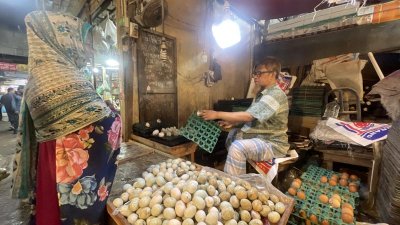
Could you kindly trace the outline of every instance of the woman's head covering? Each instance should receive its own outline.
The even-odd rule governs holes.
[[[51,140],[78,130],[109,115],[111,111],[95,91],[92,85],[84,76],[80,69],[86,64],[87,58],[85,54],[83,40],[83,22],[77,18],[66,14],[40,11],[36,11],[27,15],[25,19],[27,27],[27,31],[29,50],[29,70],[30,76],[25,91],[25,101],[29,109],[37,134],[37,141],[42,141]]]

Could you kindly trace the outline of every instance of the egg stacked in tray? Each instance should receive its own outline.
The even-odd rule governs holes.
[[[359,197],[358,190],[360,182],[357,176],[346,173],[339,173],[314,166],[310,166],[306,172],[301,177],[294,180],[287,192],[287,195],[293,196],[296,202],[294,211],[288,223],[295,225],[300,224],[305,221],[307,224],[336,225],[342,225],[355,224],[354,210],[358,202]]]

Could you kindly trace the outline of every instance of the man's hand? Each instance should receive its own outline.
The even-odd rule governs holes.
[[[209,110],[201,110],[200,117],[201,117],[205,120],[213,120],[218,119],[218,113],[217,111]]]
[[[224,129],[229,129],[233,127],[235,125],[231,122],[225,121],[218,121],[219,126],[223,128]]]

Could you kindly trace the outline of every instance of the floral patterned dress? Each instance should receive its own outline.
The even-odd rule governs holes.
[[[36,224],[40,225],[45,224],[53,225],[60,224],[75,224],[84,225],[105,224],[106,201],[110,191],[117,167],[115,163],[119,150],[121,135],[121,120],[119,116],[111,116],[90,125],[78,131],[52,141],[39,144],[39,154],[36,205],[37,211],[36,220]]]

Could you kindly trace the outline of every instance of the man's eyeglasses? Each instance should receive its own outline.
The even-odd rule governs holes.
[[[266,73],[270,73],[269,74],[274,72],[276,71],[270,70],[266,71],[253,71],[252,76],[254,78],[259,78],[262,74]]]

